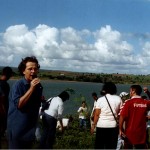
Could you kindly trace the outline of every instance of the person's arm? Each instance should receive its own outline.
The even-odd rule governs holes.
[[[101,109],[95,109],[94,118],[94,119],[91,129],[91,134],[95,133],[94,132],[94,130],[97,124],[99,118],[100,112],[101,114]]]
[[[94,120],[95,108],[93,108],[92,112],[90,117],[93,122]]]
[[[57,120],[60,122],[61,131],[65,130],[64,129],[62,119]]]
[[[77,112],[80,112],[78,113],[82,112],[83,112],[83,111],[82,107],[80,107]]]
[[[18,103],[18,107],[19,109],[23,107],[28,101],[36,86],[37,85],[41,82],[40,81],[38,78],[36,78],[32,80],[30,84],[30,87],[26,93],[21,97],[20,98]]]
[[[58,110],[58,117],[57,118],[60,123],[61,128],[62,132],[64,128],[63,127],[62,118],[63,110],[64,108],[63,103],[59,105]]]
[[[124,130],[123,125],[125,120],[123,116],[120,116],[119,119],[119,135],[125,138],[126,136],[124,132]]]

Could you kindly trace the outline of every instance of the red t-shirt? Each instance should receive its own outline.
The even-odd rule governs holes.
[[[132,144],[144,144],[146,141],[146,121],[147,111],[150,110],[150,101],[148,100],[144,100],[141,98],[132,98],[131,100],[127,101],[122,110],[120,115],[125,118],[125,133],[127,137]]]

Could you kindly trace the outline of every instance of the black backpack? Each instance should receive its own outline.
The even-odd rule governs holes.
[[[49,108],[51,101],[53,98],[51,98],[46,101],[42,102],[42,106],[41,111],[47,110]]]

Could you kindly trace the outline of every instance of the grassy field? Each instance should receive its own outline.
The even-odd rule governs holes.
[[[89,118],[87,121],[87,129],[85,130],[79,128],[79,123],[78,116],[74,116],[70,127],[63,132],[63,133],[58,130],[57,130],[55,143],[54,144],[54,149],[94,149],[95,134],[93,135],[91,135],[90,131],[90,127]],[[6,137],[3,137],[2,140],[2,149],[8,149],[8,143]],[[37,149],[39,145],[39,142],[35,140],[35,141],[33,145],[32,149]],[[41,131],[42,129],[42,122],[40,122],[41,124]]]

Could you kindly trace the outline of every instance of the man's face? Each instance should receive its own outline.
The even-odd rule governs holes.
[[[36,63],[34,62],[27,62],[26,65],[26,67],[23,73],[27,81],[32,81],[35,75],[37,75],[38,71],[38,68]]]

